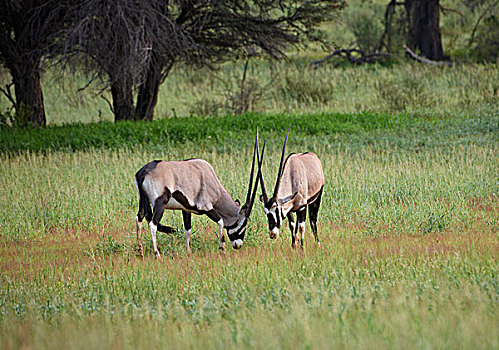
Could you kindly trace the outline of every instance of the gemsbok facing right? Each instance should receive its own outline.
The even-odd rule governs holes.
[[[300,233],[301,248],[303,248],[304,240],[306,212],[308,206],[310,224],[317,244],[320,244],[317,231],[317,220],[324,183],[324,176],[321,162],[315,154],[310,152],[296,154],[292,153],[284,161],[285,150],[289,132],[289,127],[288,129],[283,147],[276,183],[272,197],[268,198],[265,188],[263,177],[260,172],[260,180],[262,192],[260,199],[264,205],[264,211],[268,219],[270,238],[275,239],[278,237],[280,228],[284,219],[287,217],[292,236],[292,247],[296,248],[298,240],[298,233]],[[293,214],[296,212],[297,218],[297,225],[295,226]],[[260,156],[256,155],[260,162]]]
[[[253,182],[256,156],[258,148],[258,128],[257,130],[253,158],[247,195],[245,204],[240,206],[238,201],[233,200],[227,191],[220,182],[210,164],[203,159],[191,159],[180,161],[162,161],[156,160],[145,165],[135,174],[135,183],[139,196],[139,208],[136,219],[137,238],[139,249],[139,254],[143,257],[143,249],[140,241],[141,233],[141,225],[144,218],[149,222],[155,256],[158,260],[161,256],[157,246],[156,231],[169,232],[172,228],[159,224],[165,209],[182,211],[188,253],[190,254],[191,214],[206,215],[219,225],[220,249],[225,250],[225,240],[223,231],[224,227],[234,249],[239,249],[242,245],[256,193],[260,171],[261,161],[258,162],[258,174],[253,187]],[[262,161],[264,149],[262,148]]]

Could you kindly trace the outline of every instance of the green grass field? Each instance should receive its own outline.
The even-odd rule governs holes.
[[[498,155],[499,115],[492,106],[492,112],[468,116],[370,113],[251,114],[239,116],[164,119],[150,123],[132,123],[52,126],[42,130],[3,130],[0,139],[0,223],[0,286],[0,342],[3,348],[125,348],[148,347],[189,348],[449,348],[498,348],[499,257],[498,224]],[[269,239],[261,204],[256,204],[242,250],[229,250],[225,256],[218,250],[217,225],[204,216],[193,219],[192,257],[186,253],[180,212],[166,212],[163,221],[178,228],[176,234],[159,234],[163,261],[154,261],[149,234],[144,236],[146,255],[144,261],[137,258],[133,222],[138,205],[132,176],[144,164],[153,159],[205,158],[212,164],[222,183],[235,198],[244,198],[256,125],[269,145],[263,171],[267,182],[274,182],[282,139],[289,123],[292,127],[288,144],[288,152],[314,151],[323,162],[326,182],[319,220],[320,247],[315,246],[308,222],[304,252],[292,250],[288,227],[276,242]]]

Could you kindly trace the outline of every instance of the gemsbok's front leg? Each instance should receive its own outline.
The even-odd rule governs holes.
[[[220,243],[219,249],[221,249],[224,254],[226,251],[225,241],[225,237],[223,231],[224,224],[223,219],[220,219],[217,223],[219,227],[219,231]]]
[[[300,244],[302,249],[304,249],[304,237],[305,229],[306,211],[306,207],[302,207],[297,213],[297,224],[293,235],[292,244],[292,248],[296,248],[298,240],[300,240]],[[298,233],[300,234],[300,238],[298,238]]]
[[[220,244],[219,249],[221,249],[224,253],[226,252],[225,239],[224,232],[223,234],[224,223],[223,219],[213,210],[211,210],[207,212],[207,216],[212,220],[218,224],[219,228],[219,232]]]
[[[191,253],[190,242],[190,238],[192,230],[191,219],[191,213],[186,211],[182,211],[183,221],[185,232],[187,251],[187,252],[190,257]]]

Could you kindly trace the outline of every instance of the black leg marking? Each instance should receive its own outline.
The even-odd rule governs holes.
[[[151,234],[152,238],[155,256],[157,259],[161,259],[160,253],[157,247],[156,233],[158,226],[159,222],[163,215],[166,205],[170,198],[171,194],[169,190],[165,187],[165,192],[161,196],[157,198],[154,204],[153,212],[152,216],[152,220],[150,223]]]
[[[158,226],[161,219],[163,215],[168,199],[164,200],[163,196],[157,199],[154,206],[152,218],[152,223],[157,226]]]
[[[310,223],[315,239],[316,242],[320,244],[320,242],[318,236],[317,225],[317,221],[318,213],[321,201],[322,189],[321,189],[315,201],[308,206],[309,208]]]
[[[182,211],[183,222],[185,231],[188,231],[192,229],[191,218],[191,213],[186,211]]]
[[[293,235],[295,227],[295,221],[294,216],[292,212],[290,212],[287,214],[288,222],[291,234]]]
[[[206,212],[206,215],[212,220],[217,223],[221,220],[221,217],[213,210],[209,210],[211,211]]]
[[[185,231],[186,240],[187,252],[190,256],[191,253],[190,242],[191,231],[192,227],[191,222],[191,214],[190,212],[182,211],[183,222]]]
[[[304,243],[304,236],[305,226],[304,228],[306,218],[306,214],[307,212],[306,207],[302,207],[297,213],[297,224],[295,229],[295,233],[299,231],[301,235],[300,240],[301,246],[303,249]]]
[[[225,244],[225,236],[223,232],[224,223],[222,219],[214,210],[211,210],[205,213],[208,217],[219,225],[219,230],[220,246],[219,248],[224,252],[226,251]]]

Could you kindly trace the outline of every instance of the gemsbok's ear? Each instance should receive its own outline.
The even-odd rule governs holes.
[[[265,203],[264,195],[261,195],[260,197],[260,201],[264,203]]]
[[[294,199],[297,196],[298,192],[295,192],[294,194],[279,200],[279,202],[281,205],[285,204],[290,201]]]
[[[240,207],[240,203],[239,199],[236,199],[235,201],[236,205]]]

